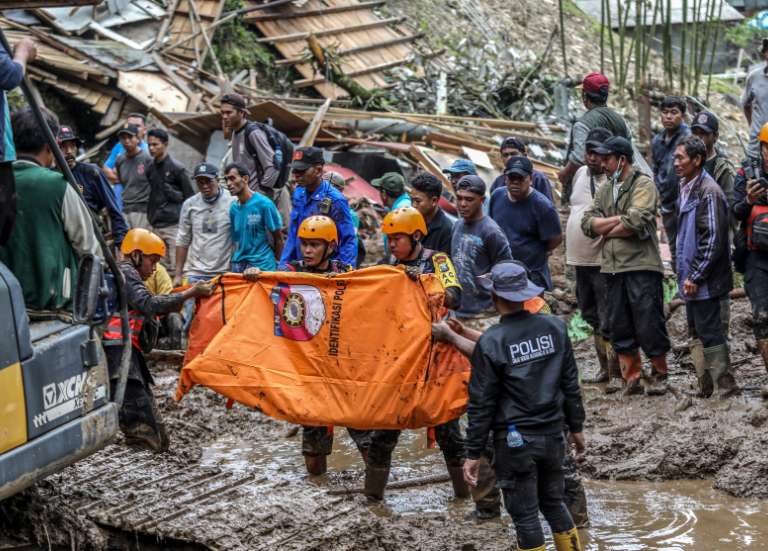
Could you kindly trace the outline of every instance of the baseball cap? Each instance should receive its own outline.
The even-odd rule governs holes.
[[[719,132],[719,122],[717,118],[713,113],[707,111],[699,112],[694,119],[691,129],[700,129],[709,134]]]
[[[127,124],[118,131],[118,136],[124,134],[128,134],[135,137],[139,135],[139,129],[137,125],[131,124]]]
[[[376,188],[393,194],[401,194],[405,192],[405,180],[401,174],[394,172],[389,172],[380,177],[371,181],[371,185]]]
[[[508,137],[503,140],[499,150],[510,149],[515,149],[521,152],[526,152],[526,146],[523,141],[518,138],[514,137]]]
[[[329,181],[332,185],[338,189],[343,189],[349,184],[341,173],[334,171],[328,171],[323,174],[323,179]]]
[[[514,175],[526,177],[531,175],[533,171],[533,166],[530,160],[524,156],[512,156],[506,161],[504,175]]]
[[[503,261],[494,265],[489,273],[476,277],[478,285],[486,291],[512,302],[523,302],[539,295],[545,290],[531,282],[528,278],[526,267],[515,261]]]
[[[325,163],[322,149],[315,147],[300,147],[295,150],[292,158],[291,169],[299,171],[305,171],[313,166],[322,165]]]
[[[598,127],[593,129],[588,133],[587,138],[585,142],[585,146],[587,150],[593,150],[601,146],[604,142],[613,137],[613,133],[607,129]]]
[[[485,195],[486,189],[486,184],[478,175],[465,175],[459,179],[456,185],[456,190],[465,190],[480,195]]]
[[[216,166],[212,164],[204,162],[200,162],[195,168],[193,172],[193,177],[196,178],[201,177],[205,177],[209,179],[216,179],[218,176],[218,170]]]
[[[222,104],[227,104],[231,105],[237,109],[242,110],[246,110],[247,106],[246,99],[242,95],[235,93],[229,93],[222,96],[221,101]]]
[[[455,160],[450,167],[442,170],[443,173],[457,174],[458,173],[466,173],[476,175],[477,173],[476,168],[474,164],[471,160],[461,158]]]
[[[62,126],[59,131],[58,140],[59,144],[60,144],[66,141],[76,141],[80,146],[85,142],[77,136],[72,128],[68,126]]]
[[[582,82],[582,89],[586,92],[594,94],[607,95],[609,91],[610,85],[608,78],[600,72],[594,72],[585,76]]]
[[[599,155],[608,155],[612,154],[621,155],[631,158],[633,155],[633,151],[631,143],[627,139],[620,136],[613,136],[607,140],[593,151]]]

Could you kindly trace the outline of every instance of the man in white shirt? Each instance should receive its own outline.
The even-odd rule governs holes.
[[[617,358],[609,342],[606,307],[607,293],[605,278],[601,273],[600,262],[601,249],[603,242],[602,238],[588,238],[581,229],[581,223],[584,212],[592,205],[595,194],[607,180],[603,170],[601,157],[593,151],[613,134],[605,128],[595,128],[589,132],[586,143],[585,152],[586,164],[578,169],[574,177],[571,195],[571,208],[566,229],[566,264],[575,267],[577,301],[583,318],[593,329],[595,348],[599,364],[599,371],[595,377],[581,379],[585,383],[601,383],[609,381],[605,393],[611,393],[621,390],[621,374]]]

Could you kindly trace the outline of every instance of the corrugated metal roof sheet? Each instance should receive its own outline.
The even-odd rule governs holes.
[[[629,13],[626,18],[626,28],[632,28],[636,27],[636,2],[632,0],[608,0],[610,4],[611,18],[611,27],[616,29],[620,26],[618,16],[620,3],[623,14],[629,8]],[[721,21],[739,21],[744,17],[724,0],[716,0],[713,13],[716,19],[722,3],[722,12]],[[601,7],[604,0],[575,0],[575,4],[588,15],[599,21],[601,20]],[[682,24],[684,20],[683,0],[671,0],[670,15],[672,24]],[[698,21],[709,20],[706,10],[706,1],[696,2],[699,14]],[[686,21],[690,24],[695,20],[694,2],[688,0]],[[650,5],[645,15],[645,26],[651,26],[653,22],[653,3],[649,3]],[[662,16],[657,13],[657,24],[660,24]]]

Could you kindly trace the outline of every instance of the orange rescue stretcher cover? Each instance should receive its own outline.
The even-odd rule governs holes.
[[[239,275],[223,275],[213,295],[200,301],[190,332],[190,342],[177,389],[177,400],[196,385],[202,385],[246,406],[258,408],[269,416],[304,425],[334,425],[365,429],[398,429],[434,426],[456,418],[466,410],[470,364],[453,346],[431,342],[431,324],[443,311],[444,291],[435,275],[422,275],[419,282],[411,281],[401,268],[378,266],[330,276],[305,273],[266,272],[258,282],[247,282]]]

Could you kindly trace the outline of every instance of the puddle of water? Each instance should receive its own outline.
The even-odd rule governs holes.
[[[593,551],[662,551],[768,549],[768,502],[733,498],[711,488],[711,481],[672,481],[659,483],[594,481],[586,481],[591,521],[591,528],[582,532],[587,549]],[[301,454],[301,433],[295,437],[248,441],[226,436],[204,451],[201,464],[209,467],[216,466],[226,469],[281,473],[280,478],[308,482]],[[473,508],[470,500],[454,501],[449,483],[444,483],[388,492],[385,506],[371,510],[381,516],[443,513],[460,522]],[[439,449],[427,449],[425,431],[403,431],[394,455],[391,479],[400,480],[445,473],[444,463]],[[364,465],[354,444],[343,429],[336,429],[333,453],[328,460],[329,476],[343,472],[354,476],[349,485],[361,484]],[[322,478],[311,479],[313,485],[326,486],[329,480]],[[504,511],[503,523],[511,528],[511,521]]]

